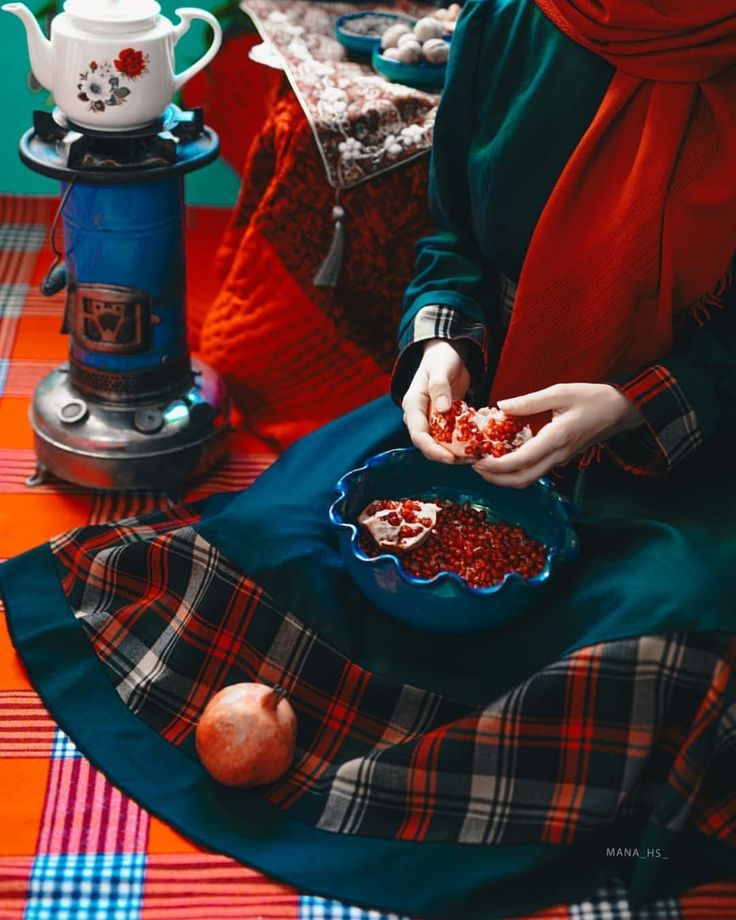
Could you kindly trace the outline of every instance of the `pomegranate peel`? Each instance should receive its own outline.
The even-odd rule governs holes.
[[[440,507],[437,503],[416,499],[393,500],[383,499],[371,502],[358,516],[357,521],[363,531],[368,533],[376,545],[382,548],[407,552],[415,548],[425,541],[436,525],[437,517]]]
[[[226,687],[214,694],[207,704],[196,727],[195,742],[197,752],[204,766],[217,781],[228,786],[251,787],[273,782],[288,770],[293,760],[296,740],[297,720],[291,704],[286,700],[284,688],[255,683],[243,682]]]

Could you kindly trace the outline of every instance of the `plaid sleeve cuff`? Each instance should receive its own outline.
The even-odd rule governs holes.
[[[467,342],[466,364],[471,375],[471,392],[485,376],[488,364],[488,335],[484,324],[471,322],[456,308],[433,304],[421,308],[403,329],[398,342],[399,353],[392,372],[391,383],[391,395],[396,403],[400,404],[404,394],[408,388],[421,361],[423,352],[422,343],[435,338]]]
[[[609,439],[603,446],[615,462],[627,471],[637,475],[664,475],[686,458],[704,442],[695,411],[672,373],[664,366],[652,365],[626,378],[613,382],[614,386],[632,401],[642,415],[642,425]]]

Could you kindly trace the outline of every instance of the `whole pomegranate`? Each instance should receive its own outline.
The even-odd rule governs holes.
[[[204,766],[217,781],[229,786],[249,787],[273,782],[286,772],[293,760],[297,726],[296,714],[280,689],[261,684],[244,682],[229,686],[216,693],[207,704],[196,727],[195,740],[197,752]]]
[[[485,456],[499,457],[516,449],[532,436],[531,428],[516,417],[508,415],[498,408],[485,407],[478,409],[474,409],[461,400],[454,400],[447,412],[432,411],[429,421],[429,432],[434,439],[448,448],[456,457],[467,460],[478,460]]]

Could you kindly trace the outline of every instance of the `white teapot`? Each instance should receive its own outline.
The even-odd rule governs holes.
[[[52,93],[59,108],[74,123],[86,128],[116,131],[136,129],[152,123],[163,114],[176,91],[211,61],[221,45],[222,31],[215,17],[206,11],[194,8],[183,8],[176,11],[181,21],[175,26],[160,14],[160,5],[154,0],[66,0],[63,13],[52,19],[49,41],[44,36],[33,13],[22,3],[6,3],[1,9],[19,17],[25,26],[32,69],[37,80]],[[211,27],[215,37],[205,54],[180,74],[174,72],[174,47],[194,19],[204,19]]]

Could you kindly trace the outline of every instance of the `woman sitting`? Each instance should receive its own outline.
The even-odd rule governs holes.
[[[304,887],[343,899],[422,916],[502,918],[580,899],[652,901],[734,873],[736,738],[735,630],[736,496],[730,453],[736,433],[736,308],[729,267],[736,247],[736,14],[728,0],[467,0],[456,34],[435,133],[431,177],[437,232],[420,243],[416,277],[408,289],[392,392],[405,414],[384,397],[299,441],[245,492],[119,524],[82,528],[7,564],[1,575],[15,641],[45,702],[86,754],[135,799],[196,840]],[[557,578],[544,602],[513,622],[472,636],[434,636],[390,620],[363,597],[344,570],[328,512],[337,479],[373,454],[410,443],[439,464],[457,461],[429,436],[428,413],[460,397],[538,418],[538,432],[514,453],[475,462],[477,474],[498,485],[522,489],[550,472],[578,506],[581,556]],[[198,764],[193,747],[194,726],[212,693],[240,680],[285,687],[299,720],[296,759],[284,778],[258,791],[219,788]]]

